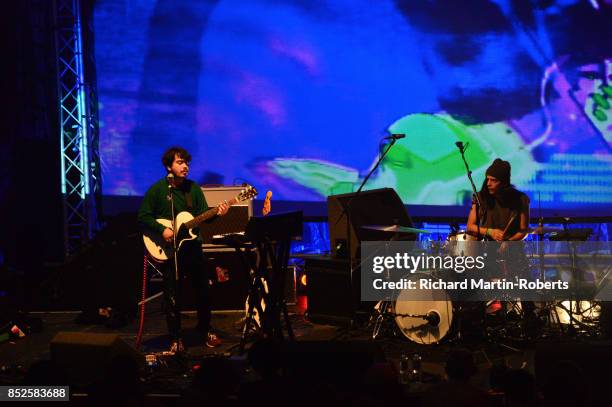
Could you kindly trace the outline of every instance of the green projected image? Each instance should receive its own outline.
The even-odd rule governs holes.
[[[393,185],[404,202],[409,204],[460,205],[472,195],[466,188],[465,169],[464,164],[454,144],[459,140],[468,146],[467,153],[475,179],[483,179],[486,168],[495,157],[506,157],[514,164],[513,183],[524,184],[533,177],[539,167],[517,133],[503,124],[467,125],[447,115],[412,114],[401,118],[390,126],[389,132],[395,134],[406,134],[410,136],[399,140],[384,159],[375,175],[368,182],[368,190]],[[276,159],[269,163],[271,170],[283,177],[289,178],[324,195],[352,192],[357,189],[362,180],[357,170],[314,160]]]

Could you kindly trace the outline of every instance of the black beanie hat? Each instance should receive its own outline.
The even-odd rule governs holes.
[[[496,158],[486,171],[486,175],[494,177],[502,182],[506,184],[510,184],[511,167],[510,163],[499,158]]]

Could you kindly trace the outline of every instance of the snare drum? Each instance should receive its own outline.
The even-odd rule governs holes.
[[[475,257],[480,254],[481,245],[478,243],[478,239],[475,237],[466,233],[466,231],[459,231],[450,233],[445,246],[447,255],[452,256],[468,256]]]

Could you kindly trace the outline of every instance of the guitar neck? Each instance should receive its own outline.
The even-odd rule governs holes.
[[[184,223],[184,226],[190,229],[196,227],[203,222],[214,217],[218,211],[218,206],[211,208],[189,221]],[[227,202],[227,206],[232,206],[238,202],[238,198],[233,198]]]

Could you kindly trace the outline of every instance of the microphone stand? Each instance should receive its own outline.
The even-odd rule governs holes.
[[[462,159],[466,168],[467,176],[469,180],[473,191],[472,202],[476,204],[476,215],[477,233],[477,237],[479,241],[481,237],[480,228],[481,224],[480,213],[481,204],[478,193],[472,178],[472,172],[469,167],[468,163],[465,157],[465,150],[467,146],[464,146],[462,142],[457,142],[456,144],[461,154]]]
[[[396,137],[391,135],[391,141],[383,153],[379,158],[373,168],[369,172],[361,183],[358,189],[352,197],[348,200],[346,205],[338,219],[337,224],[346,214],[347,222],[347,246],[350,268],[350,272],[351,288],[352,286],[352,282],[353,266],[351,248],[351,237],[350,228],[351,224],[350,220],[351,214],[350,208],[352,201],[358,197],[368,180],[374,172],[378,167],[384,158],[399,138],[405,137],[404,135],[400,135],[403,137]]]
[[[168,198],[170,202],[171,206],[171,213],[172,219],[171,223],[173,232],[173,250],[174,256],[173,260],[174,266],[175,289],[174,306],[175,309],[180,307],[180,301],[179,303],[181,285],[179,279],[178,258],[177,235],[178,231],[176,227],[177,226],[174,202],[173,195],[173,189],[175,189],[173,185],[173,181],[174,177],[167,176],[168,184]],[[180,318],[180,311],[182,310],[178,309],[178,316],[175,316],[176,318]],[[181,334],[178,332],[177,342],[179,342]]]
[[[390,137],[391,141],[378,159],[376,163],[366,176],[355,193],[347,202],[347,203],[338,219],[337,223],[346,215],[347,224],[346,228],[347,234],[347,246],[349,262],[349,274],[351,293],[351,298],[353,298],[354,292],[353,276],[354,270],[353,259],[351,249],[351,212],[350,207],[353,200],[359,196],[365,185],[371,176],[391,149],[398,139],[405,137],[405,135],[393,135]],[[389,301],[384,301],[381,305],[380,315],[376,320],[372,336],[374,340],[378,335],[379,330],[382,325],[387,309]]]
[[[467,176],[471,185],[473,193],[472,198],[472,203],[476,205],[476,215],[477,235],[477,239],[480,240],[481,236],[480,229],[481,223],[480,214],[481,204],[477,190],[472,177],[472,172],[469,167],[468,163],[465,157],[465,152],[466,146],[460,141],[455,143],[459,150],[466,169]],[[463,331],[462,326],[463,314],[462,316],[463,311],[462,306],[458,306],[458,325],[457,340],[462,341],[463,339]],[[466,231],[467,233],[467,226]]]

